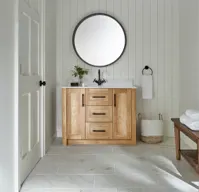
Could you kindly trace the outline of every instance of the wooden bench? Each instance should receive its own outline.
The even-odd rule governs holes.
[[[176,118],[174,118],[170,119],[174,122],[175,140],[176,148],[176,159],[179,160],[181,159],[181,155],[185,158],[196,171],[198,174],[199,172],[199,131],[193,131],[186,126],[180,122],[180,120]],[[181,150],[180,145],[180,132],[184,133],[184,134],[197,144],[197,150]]]

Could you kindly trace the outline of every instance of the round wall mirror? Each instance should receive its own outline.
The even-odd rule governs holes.
[[[105,14],[93,14],[88,16],[79,22],[74,31],[73,36],[73,45],[76,53],[81,60],[88,64],[93,66],[100,67],[106,66],[114,63],[122,56],[125,50],[126,44],[126,35],[124,29],[120,23],[116,19],[109,15]]]

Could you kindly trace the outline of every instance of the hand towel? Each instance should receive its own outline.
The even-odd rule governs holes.
[[[199,110],[189,109],[187,110],[186,110],[185,114],[191,118],[191,119],[195,120],[199,120]]]
[[[185,114],[183,114],[182,116],[181,114],[180,121],[183,125],[184,124],[192,130],[197,131],[199,131],[199,120],[197,120],[197,121],[192,119],[188,116]]]
[[[142,98],[145,99],[153,99],[153,80],[152,75],[142,75]]]

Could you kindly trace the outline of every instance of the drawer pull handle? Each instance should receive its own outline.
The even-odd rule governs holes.
[[[85,106],[84,101],[84,94],[82,94],[82,107],[84,107]]]
[[[93,130],[93,132],[106,132],[106,130]]]
[[[106,96],[93,96],[93,98],[106,98]]]
[[[91,113],[94,115],[106,115],[106,113]]]
[[[116,94],[114,94],[114,105],[116,108]]]

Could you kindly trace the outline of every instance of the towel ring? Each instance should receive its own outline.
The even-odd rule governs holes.
[[[153,75],[153,71],[152,68],[148,67],[150,66],[145,66],[142,71],[142,75],[144,75],[144,70],[150,70],[151,71],[151,75]]]

